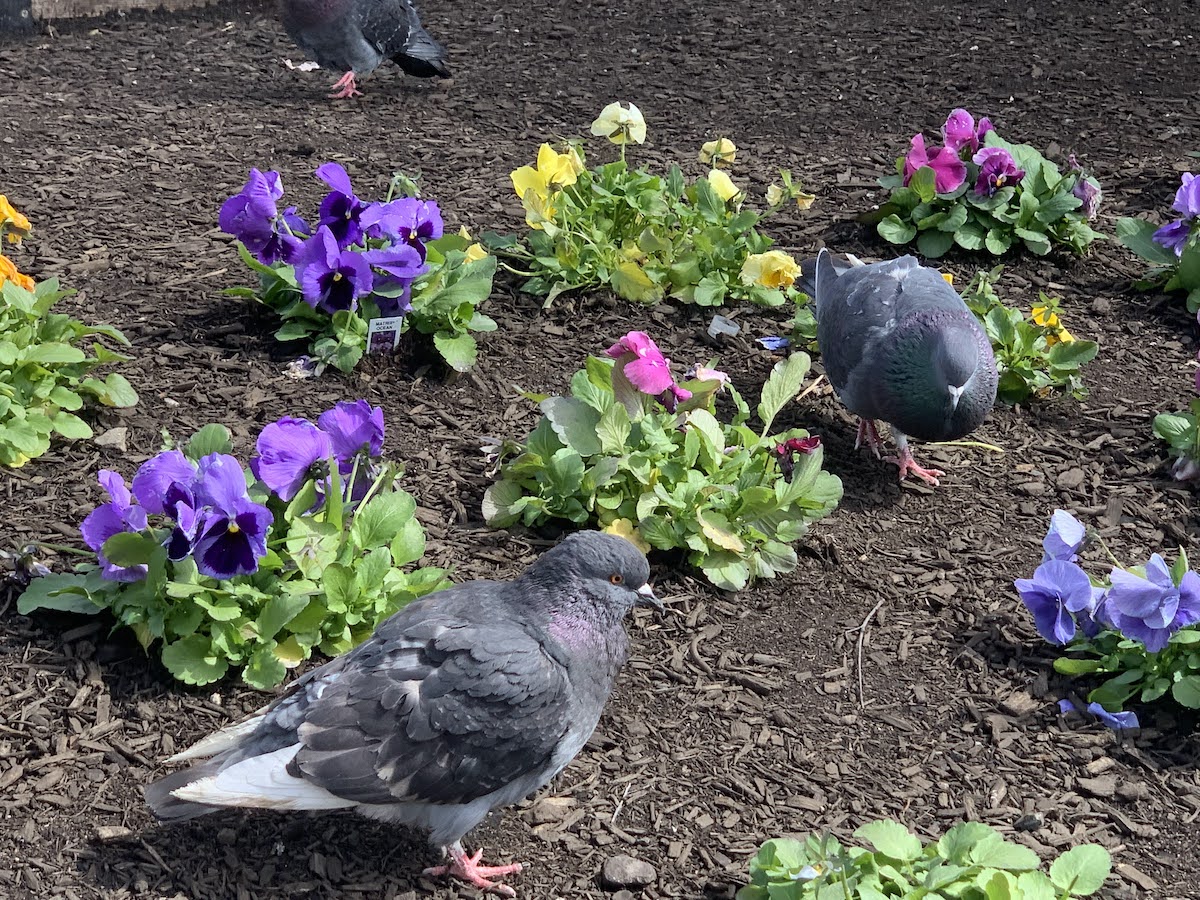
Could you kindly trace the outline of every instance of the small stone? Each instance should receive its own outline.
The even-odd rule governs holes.
[[[635,895],[627,889],[622,889],[612,894],[612,900],[634,900]]]
[[[1084,471],[1080,468],[1075,467],[1061,473],[1056,480],[1056,487],[1061,490],[1071,490],[1077,488],[1083,483],[1085,476]]]
[[[1149,795],[1149,790],[1145,784],[1140,782],[1125,782],[1118,785],[1116,790],[1117,796],[1123,800],[1128,801],[1135,801],[1143,799]]]
[[[1000,708],[1010,715],[1021,717],[1033,712],[1042,705],[1026,692],[1016,692],[1000,702]]]
[[[1098,314],[1108,314],[1111,310],[1111,301],[1107,298],[1097,298],[1092,302],[1091,307],[1092,311]]]
[[[576,804],[575,798],[559,797],[544,797],[535,801],[530,809],[529,818],[534,825],[540,825],[562,821],[566,816],[570,808]]]
[[[601,881],[605,887],[614,889],[627,888],[642,888],[657,881],[657,871],[651,864],[622,854],[608,858],[602,866]]]
[[[1038,496],[1044,494],[1047,489],[1044,482],[1032,481],[1018,485],[1017,490],[1029,496]]]
[[[128,827],[117,825],[101,825],[96,827],[96,838],[102,842],[108,842],[125,839],[132,836],[133,832]]]
[[[1076,780],[1077,786],[1086,793],[1098,798],[1110,798],[1115,795],[1117,783],[1116,777],[1111,775],[1103,775],[1095,778],[1080,777]]]
[[[97,436],[93,439],[93,443],[101,447],[111,447],[123,452],[127,451],[128,428],[124,426],[121,426],[112,428]]]

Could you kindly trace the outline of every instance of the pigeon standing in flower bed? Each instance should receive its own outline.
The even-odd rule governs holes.
[[[908,445],[908,437],[931,441],[955,440],[968,434],[981,424],[996,401],[998,374],[990,341],[964,301],[936,270],[923,266],[912,256],[872,264],[836,265],[828,250],[822,250],[814,263],[806,263],[803,287],[814,297],[818,344],[828,379],[847,408],[861,418],[855,448],[865,442],[878,457],[881,442],[874,420],[888,422],[899,453],[888,460],[897,464],[901,481],[910,473],[934,485],[943,472],[918,466]]]
[[[281,0],[280,7],[283,24],[289,36],[324,68],[345,71],[329,96],[336,99],[360,96],[355,78],[368,76],[386,59],[391,58],[404,72],[418,77],[449,76],[446,49],[423,28],[412,0]]]
[[[520,864],[495,867],[480,865],[481,851],[468,857],[460,840],[493,809],[519,801],[550,781],[582,748],[593,731],[629,651],[622,619],[634,605],[663,608],[648,584],[649,567],[643,554],[623,537],[585,531],[567,538],[512,582],[473,581],[417,600],[384,622],[366,643],[299,678],[285,695],[249,719],[211,735],[172,760],[204,760],[148,786],[146,800],[162,820],[188,819],[230,806],[291,810],[350,808],[368,817],[430,829],[430,839],[450,859],[425,874],[454,876],[482,889],[515,897],[515,891],[490,879],[520,871]]]

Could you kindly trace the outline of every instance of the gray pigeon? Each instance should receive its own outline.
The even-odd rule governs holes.
[[[405,72],[418,77],[449,76],[446,49],[423,28],[412,0],[280,0],[281,19],[289,36],[324,68],[345,71],[335,85],[331,98],[346,98],[360,95],[355,78],[369,75],[388,57]]]
[[[514,890],[490,879],[520,871],[521,865],[481,866],[482,850],[468,857],[460,840],[493,809],[517,802],[549,782],[578,754],[595,728],[629,650],[623,619],[633,606],[663,607],[647,582],[650,571],[645,557],[626,539],[595,531],[570,535],[511,582],[473,581],[416,600],[380,625],[364,644],[297,679],[284,695],[248,719],[209,736],[170,761],[204,760],[148,785],[145,797],[157,816],[167,820],[188,819],[230,806],[293,810],[349,808],[372,818],[424,828],[449,861],[424,873],[454,876],[482,889],[515,897]]]
[[[968,434],[981,424],[994,404],[999,377],[989,339],[963,300],[935,269],[924,267],[912,256],[872,264],[836,265],[828,250],[821,250],[814,264],[804,266],[811,273],[800,285],[814,297],[818,344],[827,376],[846,408],[861,418],[855,448],[865,442],[878,457],[881,443],[874,419],[889,423],[899,453],[888,460],[898,465],[901,481],[910,473],[934,485],[943,472],[918,466],[908,445],[908,437],[931,441],[955,440]]]

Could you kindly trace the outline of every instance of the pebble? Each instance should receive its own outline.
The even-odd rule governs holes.
[[[656,882],[658,875],[656,870],[650,863],[622,854],[611,857],[604,862],[601,872],[601,881],[606,888],[640,888]]]

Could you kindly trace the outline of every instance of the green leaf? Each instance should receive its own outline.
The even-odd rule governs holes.
[[[643,268],[635,262],[627,260],[618,264],[612,271],[610,277],[610,284],[614,292],[624,299],[639,303],[652,304],[656,303],[662,298],[663,292],[649,277]]]
[[[21,615],[27,615],[38,610],[53,610],[84,614],[96,614],[104,608],[101,604],[91,599],[86,590],[83,575],[56,573],[33,579],[18,599],[17,610]]]
[[[60,411],[53,416],[51,421],[56,432],[63,437],[69,440],[90,438],[93,433],[91,427],[84,421],[71,413]]]
[[[979,841],[970,851],[968,857],[971,863],[982,866],[1013,871],[1021,871],[1038,869],[1039,859],[1036,853],[1025,846],[1007,842],[998,833],[996,835]]]
[[[855,836],[871,844],[876,850],[889,858],[903,862],[913,862],[922,856],[922,844],[919,838],[912,834],[899,822],[888,820],[881,820],[864,825],[854,832]]]
[[[1070,369],[1078,368],[1078,366],[1093,359],[1097,355],[1098,347],[1097,342],[1082,340],[1057,343],[1048,350],[1047,359],[1051,365],[1059,368]]]
[[[1096,893],[1103,885],[1111,871],[1111,857],[1107,850],[1099,845],[1089,844],[1072,848],[1061,855],[1051,864],[1049,872],[1051,882],[1061,890],[1077,896],[1086,896]]]
[[[995,830],[983,823],[967,821],[958,824],[949,829],[937,842],[938,853],[946,860],[960,864],[968,864],[970,850],[982,841],[999,835]]]
[[[119,408],[126,408],[134,406],[138,403],[138,396],[126,378],[118,373],[109,373],[104,380],[106,391],[98,396],[101,403],[107,406]]]
[[[1135,218],[1122,218],[1117,221],[1116,234],[1121,243],[1141,258],[1154,264],[1173,267],[1179,262],[1172,250],[1164,247],[1153,241],[1152,237],[1158,226],[1148,221]]]
[[[102,548],[102,552],[109,562],[121,568],[148,564],[154,552],[159,546],[155,540],[142,533],[120,532],[107,539]]]
[[[773,421],[786,404],[798,394],[811,364],[810,358],[806,353],[798,352],[790,355],[787,360],[781,361],[775,365],[762,390],[758,412],[759,418],[763,424],[763,435],[767,434]]]
[[[917,228],[910,223],[902,221],[899,216],[893,213],[880,221],[876,227],[878,234],[884,239],[893,244],[905,244],[913,240],[917,233]]]
[[[258,647],[251,655],[249,660],[242,673],[243,680],[249,685],[260,690],[267,690],[276,686],[286,677],[287,670],[283,661],[277,657],[275,652],[276,644],[273,640]]]
[[[390,544],[390,554],[392,558],[392,564],[396,566],[403,566],[418,560],[424,555],[426,546],[425,532],[419,521],[415,518],[411,518],[405,523]]]
[[[1171,687],[1171,696],[1181,705],[1193,709],[1200,709],[1200,675],[1185,675]]]
[[[928,203],[934,200],[937,196],[935,171],[930,166],[921,166],[912,176],[907,186],[916,193],[922,202]]]
[[[344,613],[354,605],[358,595],[358,591],[353,571],[345,566],[335,563],[325,568],[321,574],[321,586],[324,591],[326,599],[326,604],[330,611]]]
[[[606,454],[624,454],[627,450],[627,444],[631,431],[631,425],[628,412],[622,404],[614,402],[601,416],[596,427],[596,435],[600,442],[602,452]]]
[[[501,480],[492,484],[486,489],[482,503],[482,512],[485,522],[490,526],[496,528],[505,528],[517,522],[520,516],[520,510],[514,511],[514,505],[525,496],[525,489],[515,481]]]
[[[472,368],[477,362],[477,343],[474,337],[469,334],[451,335],[444,332],[438,332],[433,335],[434,345],[447,364],[456,371],[465,372]]]
[[[984,243],[987,250],[994,255],[999,256],[1005,253],[1010,249],[1012,242],[1012,236],[993,228],[986,233]]]
[[[923,255],[930,258],[938,258],[945,254],[954,244],[954,234],[950,232],[941,230],[928,230],[921,232],[917,239],[917,249]]]
[[[1181,413],[1160,413],[1153,419],[1152,428],[1157,436],[1173,445],[1181,445],[1188,441],[1196,428],[1196,423],[1189,415]]]
[[[359,549],[366,550],[387,546],[394,539],[406,522],[411,520],[416,510],[416,500],[405,491],[395,491],[375,496],[355,512],[351,529],[351,539]]]
[[[582,456],[590,456],[602,452],[602,444],[596,432],[600,419],[600,413],[585,403],[573,397],[552,397],[540,402],[539,407],[550,423],[555,433],[566,445]]]
[[[218,680],[225,674],[228,668],[228,660],[214,653],[211,639],[204,635],[194,634],[165,645],[162,650],[161,657],[163,664],[174,677],[188,684],[197,685],[206,685]]]
[[[310,599],[307,595],[282,593],[272,597],[262,608],[256,622],[259,639],[265,641],[274,639],[281,629],[290,622],[309,605]]]
[[[86,354],[81,350],[68,344],[51,342],[36,345],[27,349],[22,355],[25,362],[31,362],[46,365],[80,363],[86,359]]]
[[[213,453],[230,454],[234,451],[229,430],[223,425],[210,423],[199,429],[188,441],[183,451],[188,458],[197,462],[204,457]]]
[[[690,561],[701,568],[710,582],[722,590],[735,591],[743,590],[749,581],[750,573],[748,565],[735,554],[730,552],[713,553],[703,557],[694,553],[689,556]],[[647,541],[658,546],[651,538],[644,524],[638,525]]]
[[[1080,659],[1068,657],[1056,657],[1053,664],[1055,671],[1061,674],[1074,675],[1085,674],[1100,671],[1103,666],[1101,660],[1091,659]]]

